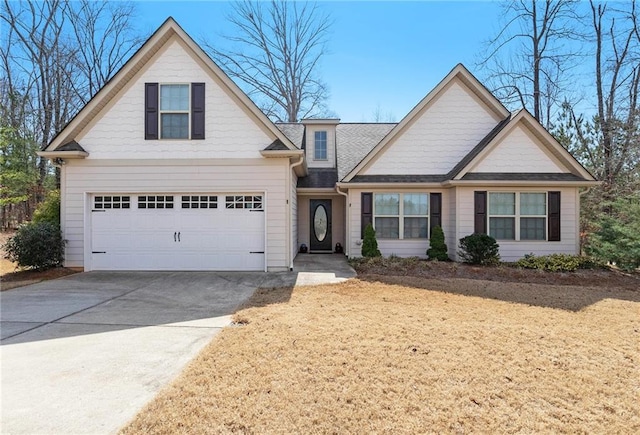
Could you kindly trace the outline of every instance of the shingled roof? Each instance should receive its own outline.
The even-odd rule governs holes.
[[[395,126],[397,123],[344,123],[336,125],[336,138],[338,177],[341,181]]]

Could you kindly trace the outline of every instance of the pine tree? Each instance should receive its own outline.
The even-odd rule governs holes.
[[[381,257],[381,252],[379,251],[374,229],[372,225],[368,224],[364,232],[364,237],[362,247],[362,257]]]
[[[426,252],[429,260],[445,261],[449,259],[447,253],[447,246],[445,243],[445,238],[443,230],[440,226],[436,226],[431,230],[430,247]]]

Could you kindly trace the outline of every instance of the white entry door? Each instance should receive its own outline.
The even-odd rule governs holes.
[[[92,196],[91,225],[91,270],[198,270],[241,271],[264,270],[265,260],[265,234],[263,194],[186,194],[101,194]]]

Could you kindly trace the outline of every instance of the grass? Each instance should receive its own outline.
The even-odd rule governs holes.
[[[338,285],[258,291],[246,307],[235,314],[236,326],[224,329],[169,388],[160,393],[122,432],[127,433],[342,433],[507,432],[638,433],[640,429],[640,345],[640,295],[637,290],[490,281],[453,278],[443,280],[408,277],[386,277],[370,275]]]

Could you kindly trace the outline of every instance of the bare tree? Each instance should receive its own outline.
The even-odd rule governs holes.
[[[28,104],[27,108],[7,107],[6,111],[21,110],[30,115],[24,122],[30,123],[29,127],[33,138],[43,148],[66,123],[79,106],[72,87],[75,71],[75,61],[73,48],[67,44],[63,34],[67,4],[58,0],[50,0],[39,2],[12,2],[5,0],[2,9],[1,19],[6,23],[8,32],[6,45],[2,46],[3,73],[11,87],[8,91],[10,96],[9,103]],[[42,185],[48,172],[47,159],[38,159],[38,190],[36,194],[38,202],[43,199]],[[18,94],[24,97],[18,99]]]
[[[591,1],[589,22],[591,33],[590,43],[594,46],[593,55],[595,91],[595,116],[584,116],[568,103],[564,105],[563,121],[559,131],[569,148],[593,171],[597,178],[604,182],[602,195],[607,199],[629,188],[639,187],[640,181],[640,105],[638,99],[640,92],[640,25],[637,12],[637,2],[631,2],[626,10],[612,8],[607,5]]]
[[[240,84],[268,116],[275,120],[292,122],[319,114],[323,110],[328,94],[327,87],[318,77],[319,62],[326,50],[326,38],[330,25],[329,17],[321,12],[316,3],[282,1],[260,2],[246,0],[234,3],[233,14],[228,18],[235,27],[236,33],[223,37],[234,45],[233,49],[224,52],[208,43],[204,44],[211,55],[230,77],[239,80]]]
[[[569,70],[576,64],[570,60],[575,54],[566,42],[577,37],[575,26],[578,16],[576,7],[578,2],[571,0],[513,0],[504,4],[504,16],[508,19],[497,36],[488,42],[487,51],[477,66],[488,69],[487,79],[492,89],[506,105],[516,104],[531,111],[536,119],[549,128],[555,105],[561,103]]]
[[[135,15],[135,9],[133,4],[128,2],[99,2],[88,0],[81,0],[66,10],[75,41],[80,76],[74,85],[77,89],[80,98],[84,104],[99,91],[124,63],[139,47],[144,40],[134,31],[132,21]]]
[[[133,7],[125,3],[110,4],[105,2],[95,3],[85,0],[78,2],[63,0],[20,1],[3,0],[0,4],[0,26],[3,30],[3,37],[0,43],[0,128],[9,128],[16,143],[37,144],[37,148],[44,148],[90,98],[117,70],[137,47],[139,39],[132,36],[130,20],[133,13]],[[46,159],[34,157],[30,161],[37,162],[37,184],[34,195],[37,201],[43,200],[45,179],[53,173]]]

